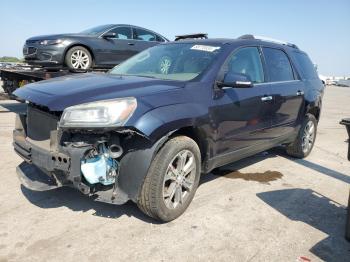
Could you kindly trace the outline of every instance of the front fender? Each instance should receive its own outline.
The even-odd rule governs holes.
[[[132,126],[150,142],[151,146],[142,147],[134,151],[127,153],[122,159],[120,163],[120,172],[118,180],[118,186],[121,191],[129,197],[127,198],[136,202],[143,184],[145,178],[148,172],[150,166],[156,154],[163,145],[175,131],[183,127],[191,126],[196,127],[201,124],[201,119],[205,118],[207,112],[201,108],[198,104],[176,104],[157,108],[148,112],[138,119],[138,121]]]
[[[158,151],[161,147],[168,139],[171,134],[170,132],[169,134],[163,137],[155,143],[149,148],[144,148],[129,152],[124,156],[120,162],[120,170],[118,180],[118,190],[122,191],[122,195],[128,196],[124,199],[130,199],[136,203],[144,181],[149,169],[153,159]]]
[[[87,44],[83,42],[79,41],[74,41],[68,40],[69,42],[67,46],[66,46],[62,55],[62,63],[64,63],[66,54],[67,54],[68,50],[72,48],[73,47],[77,46],[81,46],[87,49],[91,54],[93,59],[95,59],[95,53],[93,49]]]
[[[156,141],[171,131],[190,126],[197,127],[204,124],[206,118],[208,114],[208,108],[201,107],[199,104],[181,103],[157,108],[148,112],[138,119],[134,126],[138,130],[146,136],[152,141]]]

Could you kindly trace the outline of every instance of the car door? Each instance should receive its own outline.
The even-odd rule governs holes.
[[[272,119],[272,128],[271,135],[276,138],[284,135],[288,135],[288,133],[293,132],[298,121],[298,118],[304,105],[304,83],[298,79],[298,78],[292,67],[291,61],[286,52],[282,49],[263,47],[262,49],[264,57],[267,75],[271,91],[274,97],[274,101]]]
[[[268,131],[271,126],[271,108],[273,104],[273,100],[269,89],[270,85],[264,82],[264,74],[260,51],[258,47],[243,47],[233,53],[224,64],[219,75],[223,75],[230,71],[234,73],[243,74],[247,76],[254,83],[253,87],[245,88],[226,88],[218,89],[216,96],[216,107],[212,111],[211,116],[217,128],[215,155],[220,155],[229,153],[263,143],[270,138]]]
[[[98,51],[99,55],[99,63],[105,65],[116,65],[124,61],[134,54],[133,42],[132,35],[132,30],[130,26],[119,26],[114,28],[106,33],[114,33],[116,37],[111,37],[105,38],[102,36],[100,40],[101,44]]]

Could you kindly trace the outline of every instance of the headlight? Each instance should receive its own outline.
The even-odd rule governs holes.
[[[63,42],[61,39],[58,39],[54,40],[43,40],[39,42],[41,45],[54,45],[59,44]]]
[[[125,98],[92,102],[66,108],[63,113],[59,124],[61,128],[62,127],[109,127],[120,126],[124,125],[134,112],[137,106],[137,100],[132,97],[128,97],[130,98]]]

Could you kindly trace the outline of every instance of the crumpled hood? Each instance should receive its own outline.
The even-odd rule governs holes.
[[[109,74],[97,73],[83,73],[79,74],[55,78],[30,84],[16,90],[14,93],[18,97],[36,104],[48,107],[52,111],[61,111],[70,106],[90,102],[125,97],[141,97],[156,93],[180,88],[184,86],[183,82],[156,79],[133,76],[121,76]]]

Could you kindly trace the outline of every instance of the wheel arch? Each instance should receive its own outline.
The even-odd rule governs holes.
[[[306,114],[311,114],[316,118],[317,122],[319,121],[321,112],[322,104],[322,103],[321,99],[317,99],[317,100],[313,102],[308,104],[306,108]]]
[[[304,110],[304,114],[311,114],[316,118],[317,122],[319,121],[321,113],[322,105],[323,92],[322,91],[310,88],[308,92],[305,93],[305,99],[306,105]]]
[[[77,42],[78,43],[74,43],[67,47],[64,52],[63,57],[63,64],[66,65],[65,62],[66,56],[68,51],[74,47],[80,46],[85,48],[90,52],[92,59],[92,66],[94,65],[95,61],[95,55],[92,49],[88,45]]]
[[[312,114],[316,119],[318,121],[319,121],[320,113],[320,108],[318,106],[314,106],[316,107],[309,108],[307,112],[308,114]]]
[[[206,158],[207,151],[207,147],[202,132],[197,128],[193,126],[183,126],[176,129],[168,132],[156,141],[155,141],[151,147],[145,149],[137,150],[132,151],[126,154],[120,162],[120,172],[118,180],[120,190],[124,192],[132,201],[137,202],[138,197],[149,168],[155,156],[161,149],[171,138],[182,135],[193,139],[200,149],[202,166]]]
[[[200,150],[202,164],[203,162],[207,158],[208,152],[208,144],[206,143],[205,136],[201,130],[193,126],[185,126],[176,130],[171,134],[169,138],[171,138],[177,136],[186,136],[190,138],[195,141],[195,142],[198,146]]]

